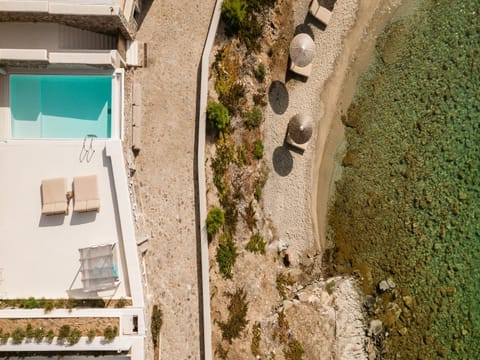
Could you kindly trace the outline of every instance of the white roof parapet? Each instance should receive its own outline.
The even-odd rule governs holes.
[[[57,343],[57,338],[55,338],[51,344],[47,342],[37,343],[34,341],[28,342],[25,340],[20,344],[13,344],[11,339],[5,344],[1,346],[1,352],[8,352],[29,351],[36,352],[46,351],[51,352],[60,352],[70,351],[74,352],[87,351],[109,351],[126,352],[130,350],[133,344],[135,336],[117,336],[112,342],[105,342],[102,336],[97,336],[90,344],[87,337],[81,337],[80,341],[76,344],[72,345]]]
[[[48,54],[47,50],[43,49],[0,49],[0,60],[28,61],[39,61],[48,62]]]
[[[20,1],[4,0],[0,2],[0,11],[23,12],[43,12],[48,13],[49,9],[49,1]]]
[[[120,7],[116,5],[100,5],[80,4],[52,3],[49,4],[49,13],[52,14],[75,15],[81,15],[104,16],[115,16],[119,15],[120,11]]]

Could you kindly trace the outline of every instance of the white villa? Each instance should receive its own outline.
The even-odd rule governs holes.
[[[59,354],[68,359],[87,359],[94,355],[109,359],[144,359],[146,329],[141,266],[132,213],[131,198],[123,151],[124,67],[138,65],[137,48],[134,40],[140,8],[138,0],[0,0],[0,130],[0,189],[0,330],[0,357],[13,353],[44,355]],[[95,338],[89,340],[84,332],[74,345],[57,341],[34,341],[28,338],[16,343],[11,336],[2,340],[2,322],[6,319],[27,319],[34,326],[39,319],[70,319],[72,323],[81,318],[90,319],[94,327],[95,319],[117,319],[118,331],[114,339],[108,342],[99,333],[104,329],[98,329]],[[63,308],[59,306],[50,311],[40,308],[24,308],[10,304],[30,298],[58,303],[62,299],[87,300],[102,299],[107,306]]]

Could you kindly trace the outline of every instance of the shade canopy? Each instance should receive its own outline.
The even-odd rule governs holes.
[[[303,67],[308,65],[312,62],[315,52],[315,45],[312,38],[308,34],[304,33],[300,33],[294,37],[290,45],[290,56],[292,61],[298,66]]]
[[[106,245],[94,246],[91,247],[79,249],[80,255],[81,268],[83,288],[87,291],[95,291],[112,289],[116,287],[116,281],[118,277],[116,273],[116,266],[113,257],[113,252],[114,244],[110,244]]]
[[[289,122],[288,127],[288,134],[293,141],[298,144],[304,144],[309,141],[312,135],[313,131],[313,121],[310,116],[301,114],[296,114],[298,115],[293,116]]]

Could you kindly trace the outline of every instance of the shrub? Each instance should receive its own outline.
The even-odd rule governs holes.
[[[242,145],[237,148],[237,152],[236,161],[237,165],[241,167],[247,164],[248,159],[247,156],[247,151],[246,147]]]
[[[238,255],[236,246],[231,237],[226,234],[222,234],[219,244],[217,248],[216,258],[220,271],[222,275],[225,279],[232,279],[232,269],[235,263],[236,259]]]
[[[335,287],[335,281],[333,280],[329,282],[328,282],[325,287],[326,290],[329,295],[331,295],[332,294]]]
[[[260,63],[255,71],[255,78],[261,83],[263,83],[265,79],[266,72],[266,68],[264,64],[262,63]]]
[[[224,228],[224,232],[230,235],[235,235],[238,222],[239,211],[237,207],[238,203],[233,194],[232,194],[230,189],[228,189],[225,195],[221,197],[220,202],[222,206],[225,210],[224,213],[225,221]]]
[[[261,197],[263,188],[268,180],[268,176],[269,170],[267,166],[263,166],[261,170],[260,169],[260,174],[258,178],[255,181],[255,187],[254,196],[257,201],[259,201]]]
[[[221,103],[225,106],[230,113],[235,115],[239,112],[241,103],[245,96],[245,86],[237,81],[231,86],[229,90],[219,93],[219,99]]]
[[[97,334],[97,332],[95,330],[91,329],[89,330],[88,331],[87,336],[88,340],[87,340],[90,345]]]
[[[69,345],[73,345],[78,343],[81,337],[81,330],[74,328],[68,337],[68,341]]]
[[[44,312],[46,313],[51,312],[54,308],[54,302],[51,300],[45,300],[43,306]]]
[[[240,288],[235,291],[235,293],[227,293],[226,295],[230,298],[230,302],[228,306],[229,316],[227,322],[217,322],[222,332],[222,338],[227,341],[231,344],[233,339],[237,338],[244,329],[248,323],[246,319],[248,308],[248,304],[246,301],[246,293],[244,289]]]
[[[251,252],[256,253],[258,252],[264,255],[265,253],[265,246],[266,246],[265,242],[263,238],[259,233],[254,233],[251,237],[249,241],[246,246],[246,249]]]
[[[261,110],[258,106],[256,106],[252,108],[252,109],[247,115],[247,116],[244,122],[245,126],[249,129],[251,129],[259,127],[262,123],[264,119],[263,114]]]
[[[292,278],[290,274],[286,275],[282,273],[278,273],[277,275],[276,282],[276,286],[279,293],[283,300],[287,298],[286,290],[286,285],[293,286],[295,282],[293,278]]]
[[[119,299],[116,304],[116,308],[124,308],[127,304],[127,300],[123,297]]]
[[[207,104],[207,119],[218,132],[222,132],[226,129],[230,122],[230,118],[228,110],[223,104],[216,102],[212,101]]]
[[[257,221],[255,217],[256,212],[254,207],[253,205],[253,201],[250,201],[248,205],[248,206],[245,207],[245,211],[244,212],[243,217],[249,229],[249,230],[253,231],[256,226]]]
[[[60,329],[58,335],[58,341],[61,342],[67,338],[70,334],[71,329],[69,325],[63,325]]]
[[[10,336],[11,335],[7,332],[3,333],[3,331],[0,331],[0,344],[4,345],[5,344],[7,343]]]
[[[42,342],[45,335],[45,330],[42,328],[36,328],[34,331],[34,338],[36,343],[40,343]]]
[[[118,331],[116,327],[113,327],[113,329],[110,325],[105,328],[103,333],[104,337],[104,340],[107,342],[112,342],[115,338],[117,335],[117,331]]]
[[[40,308],[38,307],[40,307],[36,299],[32,297],[27,298],[29,299],[24,300],[22,305],[21,307],[28,309]]]
[[[34,330],[31,324],[29,322],[26,327],[25,335],[26,339],[33,339],[34,337]]]
[[[254,356],[259,357],[260,355],[259,346],[260,348],[261,332],[261,326],[259,322],[255,322],[255,323],[252,328],[252,334],[251,351]]]
[[[214,352],[217,357],[222,360],[228,360],[228,349],[223,348],[222,344],[220,343],[218,343],[216,348]]]
[[[262,36],[262,26],[257,15],[253,13],[249,13],[244,19],[242,23],[241,27],[239,31],[239,38],[245,45],[248,51],[253,51],[258,52],[260,49],[260,40]]]
[[[158,347],[158,341],[160,332],[163,322],[163,315],[162,311],[158,305],[154,305],[153,307],[151,321],[151,328],[152,338],[153,344],[155,349],[156,348]]]
[[[262,141],[260,140],[258,140],[254,142],[253,156],[254,154],[255,158],[259,159],[263,158],[264,150],[264,145]]]
[[[21,328],[16,328],[12,334],[12,340],[13,344],[21,344],[25,338],[26,335],[24,330]]]
[[[208,213],[206,221],[207,227],[207,232],[210,237],[213,237],[220,229],[223,226],[224,222],[224,215],[223,211],[219,208],[217,207],[213,207],[215,208],[210,209],[209,213]]]
[[[247,12],[247,4],[246,0],[225,0],[222,5],[222,11],[221,15],[224,22],[226,26],[226,30],[229,35],[237,34],[245,17]]]
[[[285,355],[285,360],[301,360],[303,356],[304,350],[299,341],[295,339],[291,339],[290,341],[289,339],[288,345],[283,349],[284,357]]]
[[[55,336],[54,331],[50,329],[47,333],[46,336],[46,337],[48,343],[52,343],[53,340]]]

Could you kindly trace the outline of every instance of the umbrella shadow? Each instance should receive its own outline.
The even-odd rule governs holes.
[[[309,35],[313,40],[315,40],[315,36],[314,35],[313,30],[305,21],[304,23],[297,25],[294,31],[294,36],[299,35],[297,34],[305,33]]]
[[[274,169],[277,174],[283,177],[289,175],[293,168],[293,159],[292,155],[286,146],[279,146],[274,150],[272,160]]]
[[[277,114],[283,114],[287,110],[289,103],[289,96],[288,91],[285,84],[280,81],[276,80],[271,83],[269,88],[268,97],[269,103],[273,111]]]

